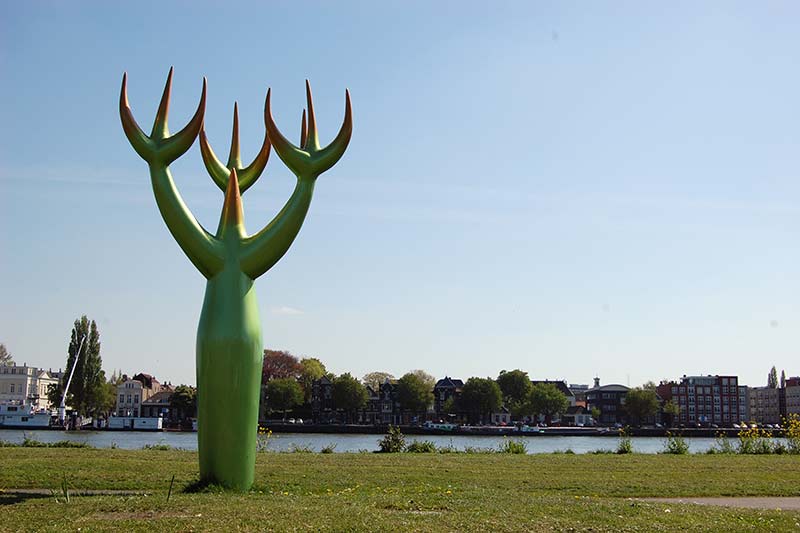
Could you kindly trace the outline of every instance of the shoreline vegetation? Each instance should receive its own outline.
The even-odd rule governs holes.
[[[639,500],[639,498],[736,496],[800,497],[800,455],[731,455],[602,454],[598,455],[489,453],[257,453],[256,481],[249,493],[230,493],[198,484],[197,452],[168,449],[142,450],[0,447],[0,505],[3,509],[0,531],[34,530],[57,531],[81,529],[103,531],[212,530],[419,531],[531,531],[568,529],[602,531],[669,531],[683,529],[715,531],[768,531],[797,530],[800,512],[728,508]]]

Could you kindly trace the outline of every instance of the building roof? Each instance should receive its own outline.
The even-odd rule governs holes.
[[[531,380],[532,385],[547,384],[555,386],[558,390],[568,397],[574,396],[573,392],[570,390],[565,381],[556,380],[552,381],[548,380]]]
[[[603,391],[610,392],[627,392],[631,389],[629,387],[619,384],[607,384],[602,386],[589,389],[587,392]]]
[[[161,391],[150,397],[146,400],[142,402],[142,405],[168,405],[173,394],[173,391],[169,390]]]
[[[437,381],[434,388],[462,388],[464,384],[462,380],[458,379],[454,379],[447,376]]]

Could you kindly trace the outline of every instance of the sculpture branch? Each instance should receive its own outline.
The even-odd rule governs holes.
[[[268,161],[271,147],[266,130],[261,148],[252,163],[246,168],[242,166],[239,143],[238,110],[238,105],[234,104],[234,111],[233,128],[230,152],[227,164],[223,165],[214,152],[209,143],[204,127],[200,130],[200,147],[203,160],[209,174],[222,191],[226,191],[230,171],[236,169],[239,180],[239,187],[242,194],[253,185],[263,172]]]
[[[168,229],[190,260],[206,278],[210,278],[222,268],[223,261],[218,241],[201,226],[184,202],[174,183],[168,167],[170,163],[185,153],[194,141],[202,125],[205,107],[206,91],[206,82],[204,78],[200,103],[191,121],[179,133],[169,136],[167,121],[173,69],[170,70],[151,136],[146,136],[136,122],[129,106],[127,95],[127,74],[123,76],[119,107],[123,128],[129,141],[136,151],[149,165],[152,185],[157,204]]]

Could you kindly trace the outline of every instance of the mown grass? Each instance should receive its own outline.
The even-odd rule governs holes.
[[[171,450],[49,449],[4,448],[0,450],[0,489],[40,488],[57,490],[66,474],[71,489],[124,489],[144,491],[148,495],[72,497],[69,503],[55,503],[54,498],[25,498],[0,493],[0,530],[108,530],[131,531],[215,530],[432,531],[520,531],[524,530],[667,531],[682,529],[717,531],[800,530],[799,512],[744,510],[648,502],[631,499],[653,496],[800,496],[800,456],[663,455],[365,454],[258,454],[255,488],[247,494],[187,493],[179,491],[197,480],[197,453]],[[173,473],[176,484],[168,504],[166,496]]]

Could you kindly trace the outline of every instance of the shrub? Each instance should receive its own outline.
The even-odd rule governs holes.
[[[337,445],[336,443],[331,443],[321,448],[320,453],[327,454],[335,453],[334,452]]]
[[[784,436],[787,442],[786,444],[787,452],[791,454],[800,454],[800,415],[793,413],[783,419]]]
[[[680,435],[678,435],[667,432],[662,453],[667,454],[684,455],[689,453],[689,446],[685,439]]]
[[[772,453],[773,449],[772,441],[770,433],[765,430],[757,428],[749,428],[741,430],[738,434],[739,444],[738,453],[743,454],[768,454]]]
[[[607,454],[611,454],[616,453],[612,450],[608,449],[598,449],[590,452],[588,453],[598,455]]]
[[[162,443],[158,443],[160,444],[147,444],[142,447],[143,450],[168,451],[173,449],[170,445]]]
[[[24,439],[22,445],[24,447],[37,447],[35,448],[43,447],[47,447],[47,444],[46,444],[42,442],[31,438],[27,436],[24,436]]]
[[[256,447],[257,452],[264,452],[268,451],[269,444],[272,437],[272,431],[268,428],[259,425],[256,440],[257,438]]]
[[[469,454],[488,454],[495,453],[495,449],[488,447],[466,446],[464,449],[464,453]]]
[[[290,453],[313,453],[313,449],[308,445],[301,445],[294,443],[292,443],[287,451]]]
[[[718,432],[715,439],[715,444],[710,447],[705,453],[712,454],[731,454],[736,453],[736,450],[725,432]]]
[[[568,448],[564,450],[556,450],[551,453],[555,454],[575,454],[575,452],[570,448]]]
[[[380,453],[399,453],[405,450],[405,436],[403,435],[398,427],[390,425],[388,429],[388,433],[378,442]]]
[[[619,431],[620,439],[615,452],[617,454],[629,454],[633,453],[633,448],[631,439],[628,432],[624,428]]]
[[[442,446],[437,447],[437,452],[440,453],[444,454],[449,453],[457,453],[458,451],[451,441],[449,444]]]
[[[503,442],[499,445],[498,450],[499,453],[520,454],[527,454],[527,443],[522,440],[515,440],[504,438]]]
[[[405,451],[412,453],[434,453],[438,450],[435,445],[432,441],[424,440],[421,441],[415,440],[408,444]]]

